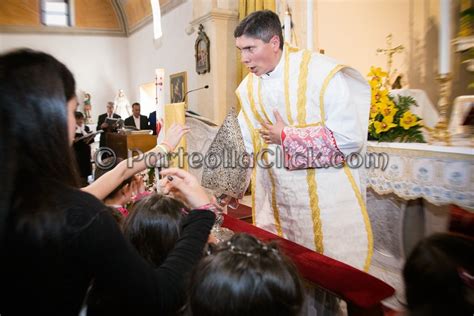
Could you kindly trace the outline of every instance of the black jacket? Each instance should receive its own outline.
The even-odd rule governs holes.
[[[149,125],[149,122],[147,117],[143,115],[140,115],[140,130],[147,130],[151,129]],[[131,117],[126,118],[124,122],[125,127],[127,126],[131,126],[136,127],[135,124],[135,122],[133,116],[129,116]]]
[[[73,147],[81,178],[88,178],[86,177],[92,174],[91,153],[90,141],[93,141],[93,138],[90,139],[83,139],[79,141],[73,143]],[[74,138],[78,138],[86,135],[80,133],[76,133]],[[84,126],[85,131],[88,133],[90,132],[89,126]]]
[[[104,130],[104,133],[101,133],[100,138],[100,147],[102,147],[106,146],[106,132],[111,132],[111,130],[107,129],[102,129],[101,126],[105,121],[107,117],[107,113],[105,113],[98,116],[98,122],[96,130],[96,131],[103,130]],[[113,113],[113,118],[121,118],[121,116],[117,114]]]
[[[104,311],[99,315],[164,315],[175,314],[185,300],[186,277],[201,257],[215,217],[210,210],[193,210],[185,218],[182,227],[182,233],[174,248],[159,267],[153,269],[151,265],[143,259],[125,237],[107,207],[90,194],[74,189],[60,187],[51,192],[50,199],[61,218],[52,217],[51,221],[60,225],[57,229],[43,218],[34,223],[43,227],[48,231],[47,238],[37,238],[36,226],[23,225],[21,229],[16,229],[18,222],[12,217],[5,239],[5,245],[2,249],[0,264],[0,290],[3,294],[0,300],[0,315],[78,315],[88,287],[94,279],[94,286],[106,293],[109,299],[89,302],[88,311]]]

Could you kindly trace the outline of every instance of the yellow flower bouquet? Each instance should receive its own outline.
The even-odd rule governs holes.
[[[413,98],[409,96],[398,96],[396,99],[390,95],[388,90],[384,86],[385,80],[387,80],[387,73],[382,71],[380,67],[371,67],[371,71],[368,75],[372,93],[369,124],[369,140],[376,140],[382,142],[425,142],[421,130],[423,126],[421,119],[409,110],[410,106],[418,106]]]

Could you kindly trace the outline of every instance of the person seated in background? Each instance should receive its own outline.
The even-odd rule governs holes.
[[[132,104],[132,116],[129,117],[125,119],[124,123],[125,127],[130,126],[130,127],[134,127],[138,130],[150,130],[149,122],[147,117],[143,115],[140,114],[141,109],[140,108],[140,103],[136,102]]]
[[[83,113],[76,111],[75,114],[76,127],[75,134],[75,139],[73,145],[74,150],[77,163],[79,169],[80,181],[80,186],[86,186],[88,183],[88,176],[92,174],[91,149],[90,144],[95,140],[92,136],[88,138],[80,138],[90,133],[90,129],[85,123],[85,118]]]
[[[101,130],[105,131],[100,135],[100,147],[105,147],[106,145],[106,133],[113,132],[113,129],[106,121],[107,118],[112,119],[119,119],[122,117],[114,112],[114,103],[112,102],[107,102],[106,109],[106,113],[99,115],[98,120],[97,128],[96,129],[97,131]]]
[[[76,127],[74,115],[76,104],[74,77],[67,67],[49,54],[26,49],[0,54],[0,136],[0,182],[0,254],[0,290],[3,294],[0,303],[0,315],[78,315],[91,282],[100,287],[113,298],[115,315],[167,315],[173,313],[180,305],[185,294],[185,277],[200,259],[215,219],[214,209],[206,192],[192,175],[183,171],[166,170],[167,190],[178,192],[192,209],[183,221],[181,237],[162,265],[153,269],[124,237],[121,230],[101,201],[123,180],[146,168],[145,162],[139,162],[129,169],[124,160],[105,175],[82,190],[78,189],[72,146]],[[187,131],[186,127],[177,125],[170,127],[165,136],[170,146],[176,146]],[[158,145],[152,152],[167,152],[163,146]],[[21,120],[22,116],[35,119]]]
[[[447,233],[439,233],[430,236],[419,242],[409,256],[404,267],[403,274],[408,313],[409,316],[444,316],[449,315],[466,316],[474,314],[474,262],[473,258],[474,250],[474,240],[468,237]]]
[[[249,234],[240,233],[235,235],[226,243],[221,244],[214,252],[201,260],[192,273],[189,285],[188,302],[185,313],[188,315],[225,316],[272,316],[279,315],[284,316],[300,315],[304,299],[303,287],[297,271],[293,264],[282,254],[274,244],[265,244]]]

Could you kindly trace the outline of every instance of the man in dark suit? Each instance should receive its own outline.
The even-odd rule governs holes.
[[[106,113],[99,115],[98,120],[97,128],[96,129],[97,131],[101,130],[105,131],[100,135],[100,147],[105,147],[106,145],[106,133],[111,132],[113,131],[111,127],[108,126],[110,125],[104,121],[108,118],[121,119],[120,115],[113,113],[114,111],[114,103],[112,102],[108,102],[106,108]]]
[[[124,123],[125,127],[130,126],[137,128],[139,130],[150,130],[149,122],[147,117],[143,115],[140,115],[140,103],[136,102],[132,104],[132,116],[129,117],[125,119]]]

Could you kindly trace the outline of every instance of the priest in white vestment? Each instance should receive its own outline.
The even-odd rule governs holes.
[[[365,154],[371,93],[369,85],[356,70],[339,64],[334,60],[322,55],[284,45],[278,16],[270,11],[257,11],[245,18],[236,28],[234,34],[236,45],[242,53],[242,61],[250,72],[235,91],[242,107],[238,117],[247,152],[254,153],[255,164],[252,170],[252,212],[254,224],[260,227],[326,255],[366,271],[370,265],[373,244],[371,227],[365,204],[364,169],[350,168],[346,157],[352,153],[360,154],[361,159]]]

